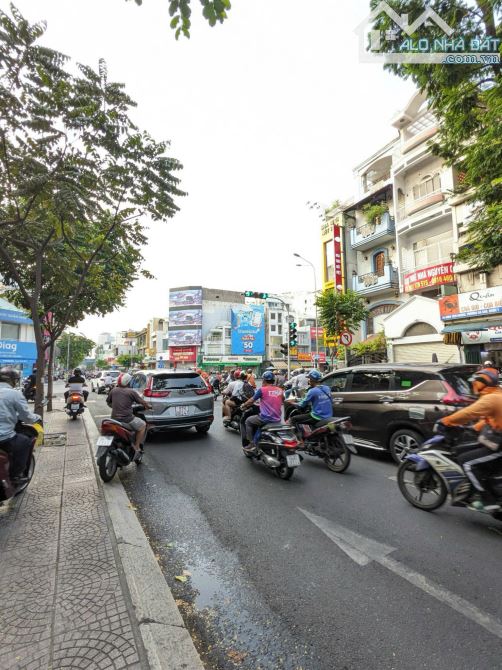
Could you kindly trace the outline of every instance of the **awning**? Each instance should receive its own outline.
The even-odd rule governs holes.
[[[451,333],[457,333],[473,331],[485,331],[492,327],[502,327],[502,320],[494,320],[492,321],[471,321],[462,323],[454,324],[449,325],[445,326],[441,332],[442,334]]]

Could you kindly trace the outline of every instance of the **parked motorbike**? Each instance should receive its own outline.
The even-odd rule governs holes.
[[[70,391],[69,393],[65,410],[68,415],[72,420],[76,420],[79,415],[83,413],[85,408],[84,399],[83,393],[76,391]]]
[[[351,463],[351,454],[358,454],[352,435],[348,432],[351,428],[350,417],[334,418],[318,422],[314,427],[304,424],[299,424],[298,429],[304,444],[297,448],[308,454],[322,459],[330,470],[337,473],[344,473]],[[287,416],[292,417],[304,411],[294,406]]]
[[[296,435],[290,426],[278,423],[271,423],[259,428],[254,438],[257,447],[254,453],[243,452],[248,459],[261,461],[266,467],[272,470],[280,479],[289,480],[293,475],[295,470],[301,463],[302,458],[297,452],[299,444]],[[244,444],[244,428],[246,419],[250,416],[257,413],[257,408],[253,406],[242,414],[240,425],[242,438]]]
[[[435,435],[426,441],[418,448],[403,454],[397,475],[398,485],[401,493],[408,502],[419,509],[430,511],[437,509],[444,504],[449,493],[451,497],[450,504],[454,506],[467,506],[471,498],[476,492],[461,466],[455,459],[462,453],[479,446],[478,442],[460,443],[464,429],[455,427],[446,429],[444,434]],[[502,506],[502,465],[488,477],[488,484],[498,504]],[[502,511],[493,511],[492,516],[498,520],[502,520]]]
[[[133,460],[135,453],[134,447],[135,437],[135,432],[127,427],[127,425],[110,418],[102,420],[101,429],[101,435],[97,441],[96,461],[101,479],[105,482],[111,481],[115,475],[118,469],[129,465]],[[143,407],[139,405],[132,408],[134,415],[138,416],[144,420]],[[142,452],[140,458],[135,461],[136,465],[140,465],[142,458]]]
[[[27,401],[35,401],[35,396],[36,390],[35,386],[32,385],[30,379],[26,379],[23,385],[22,392],[24,396]]]
[[[16,425],[16,433],[21,433],[27,436],[31,442],[31,448],[27,466],[20,481],[13,481],[10,476],[10,463],[9,454],[0,448],[0,506],[5,501],[19,494],[27,488],[33,476],[35,468],[35,459],[33,453],[35,446],[43,442],[43,425],[41,421],[34,425],[24,424],[20,422]]]

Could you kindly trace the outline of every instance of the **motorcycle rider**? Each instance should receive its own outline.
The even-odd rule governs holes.
[[[253,396],[244,402],[241,407],[243,411],[249,408],[256,401],[260,400],[260,413],[247,418],[245,423],[246,437],[248,445],[244,447],[244,450],[251,453],[256,450],[256,445],[254,442],[254,436],[258,428],[270,423],[277,423],[281,422],[282,414],[282,406],[284,398],[283,389],[275,385],[275,378],[272,371],[265,371],[262,376],[263,383],[261,388],[256,391]]]
[[[87,386],[86,381],[80,369],[76,368],[73,373],[73,375],[69,377],[66,386],[69,390],[64,392],[64,397],[66,402],[70,392],[75,392],[83,395],[84,399],[84,402],[86,402],[88,397],[89,391],[82,387]]]
[[[103,381],[105,388],[108,387],[110,391],[113,384],[113,378],[110,373],[108,370],[105,374]]]
[[[42,419],[39,415],[30,412],[26,399],[15,388],[19,381],[19,373],[13,368],[5,367],[0,370],[0,449],[8,453],[10,464],[10,478],[18,482],[22,479],[22,475],[26,470],[31,448],[31,440],[26,436],[15,432],[16,425],[19,420],[32,424]]]
[[[499,376],[488,369],[480,369],[470,379],[474,393],[479,396],[478,400],[469,406],[441,419],[439,423],[445,426],[462,426],[473,420],[479,419],[473,428],[480,433],[478,437],[479,447],[461,454],[457,460],[479,495],[472,502],[470,506],[474,510],[491,512],[500,508],[491,491],[487,488],[487,479],[490,472],[496,465],[500,464],[502,457],[502,390],[499,386]],[[486,430],[490,433],[488,437]]]
[[[231,420],[232,415],[236,407],[240,405],[248,398],[253,395],[254,391],[247,382],[247,376],[245,372],[241,372],[237,380],[233,383],[231,383],[225,392],[226,394],[230,388],[231,391],[225,405],[225,410],[224,418],[227,420]]]
[[[133,405],[140,404],[146,409],[151,408],[151,405],[142,399],[137,392],[129,387],[132,377],[129,373],[124,373],[118,377],[117,385],[110,392],[106,400],[107,404],[112,408],[111,418],[124,424],[128,425],[130,429],[135,431],[135,442],[133,446],[135,451],[134,461],[138,458],[141,453],[143,443],[146,431],[146,422],[141,418],[134,416],[132,409]]]
[[[223,392],[222,415],[224,420],[230,420],[233,407],[227,407],[228,403],[231,402],[231,398],[239,393],[243,386],[243,382],[240,378],[240,371],[237,370],[233,372],[233,377],[226,387]]]
[[[313,426],[318,422],[333,417],[333,407],[330,387],[320,384],[323,375],[316,369],[309,372],[307,376],[310,387],[305,398],[298,403],[293,403],[299,408],[304,409],[307,405],[311,406],[310,413],[300,414],[290,418],[289,421],[298,433],[298,425],[305,424]]]

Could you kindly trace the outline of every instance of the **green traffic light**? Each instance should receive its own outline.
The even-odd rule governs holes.
[[[296,328],[297,324],[293,322],[294,323],[290,323],[290,330],[292,330]]]
[[[260,295],[261,299],[267,299],[269,296],[269,294],[267,293],[261,293]]]

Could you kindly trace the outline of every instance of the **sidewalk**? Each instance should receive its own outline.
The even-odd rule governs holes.
[[[44,424],[46,444],[35,453],[37,463],[34,477],[26,492],[8,505],[0,508],[0,601],[0,667],[4,670],[55,670],[60,668],[117,670],[178,668],[202,670],[202,666],[151,550],[119,481],[107,486],[106,496],[94,470],[92,442],[97,432],[88,409],[84,420],[71,421],[62,410],[62,399],[55,401],[56,412],[46,413]],[[117,525],[124,524],[120,534],[135,533],[130,548],[139,553],[134,564],[124,560],[119,543],[128,544],[127,538],[118,536]],[[156,617],[147,616],[152,607]]]

